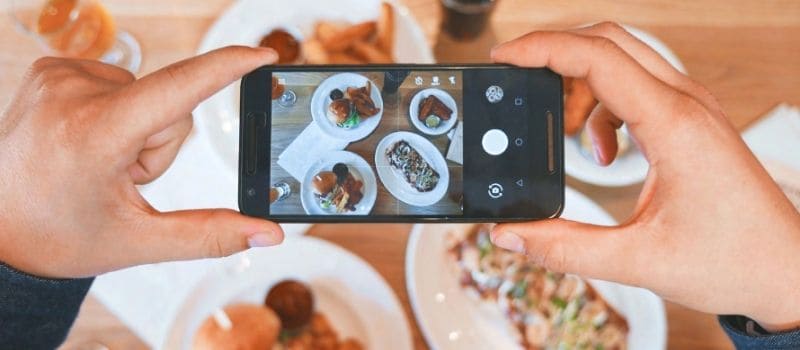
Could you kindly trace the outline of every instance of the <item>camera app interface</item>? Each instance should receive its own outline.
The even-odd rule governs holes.
[[[390,71],[338,72],[276,72],[272,74],[270,193],[270,215],[361,215],[406,216],[463,216],[464,183],[463,178],[464,151],[463,138],[463,87],[461,71],[395,70]]]

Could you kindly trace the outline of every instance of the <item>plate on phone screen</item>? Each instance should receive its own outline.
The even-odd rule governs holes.
[[[331,76],[322,81],[319,86],[315,89],[311,99],[310,110],[313,119],[322,131],[332,137],[349,142],[353,142],[365,138],[375,130],[380,122],[383,114],[383,102],[380,89],[377,85],[366,77],[362,75],[354,73],[339,73]],[[369,116],[356,116],[360,121],[355,125],[351,127],[341,127],[327,117],[329,106],[333,100],[330,97],[331,92],[336,89],[346,94],[347,88],[361,88],[366,86],[370,92],[370,97],[378,111],[377,114]]]
[[[508,319],[501,302],[481,298],[474,290],[465,288],[458,264],[467,265],[471,259],[457,260],[451,248],[455,243],[452,234],[467,232],[473,225],[429,225],[419,224],[414,226],[408,241],[405,260],[406,284],[413,311],[423,335],[430,347],[435,350],[523,349],[521,345],[522,334]],[[588,284],[619,314],[627,321],[627,349],[663,350],[666,346],[667,324],[663,302],[658,296],[647,290],[599,280],[589,280]],[[565,195],[566,206],[562,218],[600,225],[614,225],[614,220],[594,202],[571,188],[566,188]],[[497,277],[487,273],[477,275],[473,278],[489,279]],[[512,263],[503,271],[509,271],[518,266]]]
[[[197,51],[203,53],[229,45],[257,46],[263,36],[275,29],[282,28],[291,33],[298,33],[301,39],[310,36],[317,21],[324,20],[345,23],[355,23],[377,19],[382,0],[347,0],[331,1],[303,0],[281,1],[240,0],[234,2],[230,8],[218,18],[206,34]],[[226,166],[228,176],[235,180],[238,166],[239,128],[239,82],[230,85],[200,104],[193,113],[198,137],[207,138],[215,152],[222,160]],[[395,7],[395,24],[394,61],[401,63],[434,63],[433,54],[420,27],[407,8],[397,1],[387,1]]]
[[[443,90],[435,88],[429,88],[417,92],[412,99],[409,106],[409,112],[411,123],[420,131],[429,135],[441,135],[447,132],[454,127],[458,120],[458,110],[456,102],[450,94]],[[442,120],[438,126],[434,127],[427,126],[424,121],[419,119],[420,103],[429,96],[434,96],[453,112],[448,120]]]
[[[308,215],[366,215],[370,213],[373,207],[377,197],[377,184],[375,176],[369,164],[361,157],[352,152],[344,151],[334,151],[324,155],[317,161],[311,165],[303,179],[301,187],[301,204]],[[325,209],[314,193],[312,183],[315,176],[322,171],[333,171],[333,166],[338,163],[345,164],[355,180],[361,182],[362,185],[360,190],[363,195],[362,199],[356,204],[354,210],[347,210],[337,211],[334,204]]]
[[[378,176],[384,186],[394,197],[403,202],[415,206],[427,206],[435,204],[442,199],[447,192],[449,184],[449,170],[443,156],[431,142],[422,136],[407,131],[399,131],[387,135],[379,142],[375,152],[375,163]],[[439,174],[438,182],[431,190],[426,192],[418,190],[404,178],[403,173],[390,164],[386,154],[396,143],[404,140],[412,148]]]

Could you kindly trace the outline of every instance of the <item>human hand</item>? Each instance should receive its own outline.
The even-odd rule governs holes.
[[[728,121],[719,105],[707,90],[676,70],[655,52],[616,24],[605,23],[568,32],[534,32],[495,48],[491,54],[495,61],[530,67],[546,66],[565,76],[585,79],[602,106],[593,111],[587,122],[588,131],[604,162],[609,164],[616,155],[616,130],[624,121],[651,166],[636,207],[628,220],[615,227],[603,227],[557,219],[526,223],[496,225],[492,233],[493,242],[501,247],[525,253],[533,260],[549,269],[648,288],[667,299],[704,312],[746,315],[770,330],[800,327],[800,215],[757,161]]]
[[[135,187],[157,178],[170,166],[192,126],[191,112],[198,103],[253,69],[276,61],[277,55],[270,49],[228,47],[171,65],[138,80],[126,70],[92,61],[44,57],[33,64],[17,94],[0,118],[0,260],[25,272],[46,277],[85,277],[134,265],[164,261],[225,256],[251,247],[279,244],[284,236],[278,224],[245,216],[228,209],[194,210],[161,213],[149,205]]]

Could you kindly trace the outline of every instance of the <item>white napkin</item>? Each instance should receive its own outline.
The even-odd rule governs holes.
[[[455,129],[448,134],[448,136],[451,140],[450,145],[447,152],[446,158],[450,160],[459,164],[463,164],[463,122],[459,121]]]
[[[302,182],[307,170],[320,156],[328,151],[341,150],[347,146],[349,142],[338,139],[332,137],[323,132],[313,120],[284,151],[280,155],[277,163],[299,182]]]

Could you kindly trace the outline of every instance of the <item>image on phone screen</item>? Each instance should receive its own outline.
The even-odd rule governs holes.
[[[464,180],[464,95],[461,71],[453,70],[371,70],[358,72],[307,72],[277,71],[272,73],[270,156],[270,184],[286,184],[289,188],[273,187],[269,215],[360,215],[425,217],[432,216],[463,216]],[[294,195],[282,197],[284,191],[295,191]]]

